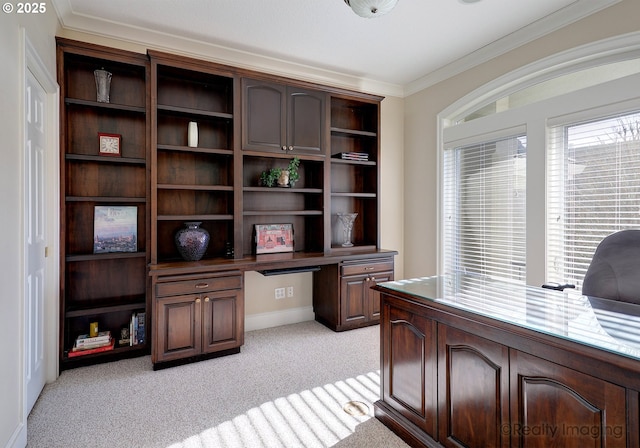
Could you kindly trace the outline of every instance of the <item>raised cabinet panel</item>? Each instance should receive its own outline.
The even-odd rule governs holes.
[[[207,353],[234,348],[241,346],[243,342],[244,328],[243,330],[244,314],[242,305],[241,294],[240,290],[232,290],[207,295],[204,299],[203,318],[204,331],[203,335],[204,339],[203,353]]]
[[[501,431],[509,422],[509,365],[508,348],[477,336],[440,324],[438,328],[438,342],[439,420],[439,440],[442,445],[448,447],[509,447],[510,438],[508,432]]]
[[[368,276],[356,276],[354,277],[345,277],[342,281],[342,289],[341,293],[342,297],[341,303],[342,321],[342,325],[359,325],[364,323],[367,319],[367,300]]]
[[[432,437],[437,437],[437,410],[436,376],[437,359],[436,322],[411,313],[403,309],[397,308],[386,302],[383,308],[383,326],[381,330],[381,338],[383,346],[383,401],[402,416]]]
[[[511,423],[509,427],[513,445],[528,448],[559,446],[564,448],[607,447],[627,447],[627,432],[625,402],[626,393],[624,388],[602,380],[520,352],[512,350],[511,355]]]
[[[286,140],[286,87],[279,84],[252,80],[244,78],[242,82],[243,104],[243,118],[242,122],[243,128],[242,137],[243,149],[250,150],[281,152]]]
[[[173,296],[156,299],[155,339],[154,345],[155,349],[155,361],[167,361],[196,355],[200,353],[202,344],[201,331],[201,299],[197,296],[190,295],[186,296]]]
[[[324,154],[325,116],[326,94],[319,92],[293,88],[291,86],[288,90],[288,112],[287,145],[291,147],[294,155],[302,152],[312,154]]]

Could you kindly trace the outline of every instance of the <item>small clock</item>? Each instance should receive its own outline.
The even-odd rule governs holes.
[[[99,137],[99,154],[107,156],[121,156],[121,135],[117,134],[98,133]]]

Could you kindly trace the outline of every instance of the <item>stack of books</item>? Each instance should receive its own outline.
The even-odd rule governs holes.
[[[369,160],[369,155],[368,153],[358,152],[344,152],[334,155],[335,158],[339,158],[343,160],[367,161]]]
[[[96,337],[90,337],[88,334],[84,334],[77,337],[73,347],[68,353],[68,357],[73,357],[113,350],[115,341],[111,336],[110,331],[102,331]]]

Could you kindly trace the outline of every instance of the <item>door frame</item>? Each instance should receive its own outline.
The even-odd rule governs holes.
[[[23,60],[21,78],[21,92],[25,93],[27,75],[30,71],[45,91],[44,121],[45,125],[45,171],[44,175],[45,201],[45,234],[47,255],[45,261],[44,306],[44,354],[45,382],[53,382],[58,376],[59,367],[58,352],[59,306],[59,216],[60,192],[59,127],[59,87],[54,76],[49,71],[37,51],[28,38],[26,30],[21,28]],[[25,287],[26,263],[27,257],[25,236],[23,232],[23,248],[21,309],[22,317],[22,343],[27,344],[26,310],[24,306],[27,292]],[[28,417],[25,360],[23,346],[22,367],[22,393],[23,423],[25,428]],[[20,219],[24,219],[27,199],[24,182],[19,196],[23,207]],[[24,118],[21,118],[21,154],[25,153],[26,130],[24,126]],[[26,168],[23,164],[21,170],[22,174]],[[24,117],[25,112],[23,109],[20,117]],[[24,100],[20,105],[24,110]]]

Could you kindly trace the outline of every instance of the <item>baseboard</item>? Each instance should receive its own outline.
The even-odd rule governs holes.
[[[314,320],[313,306],[304,307],[294,308],[270,312],[250,315],[245,315],[245,331],[250,331],[274,327],[308,321],[310,320]]]
[[[12,436],[8,441],[6,447],[9,448],[23,448],[27,446],[27,442],[26,425],[20,424],[16,429]]]

